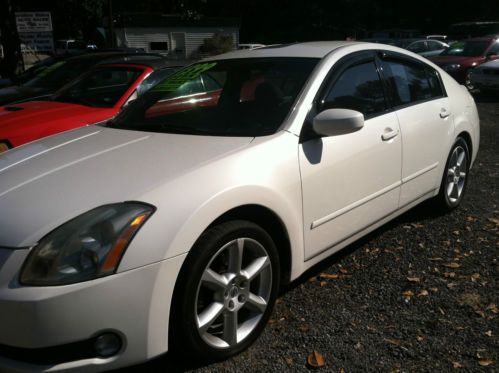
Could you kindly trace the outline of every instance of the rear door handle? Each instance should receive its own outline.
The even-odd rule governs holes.
[[[387,128],[388,132],[386,132],[381,135],[381,137],[383,141],[387,141],[391,139],[396,137],[399,133],[399,130],[393,130],[389,128]]]
[[[440,112],[440,116],[441,118],[445,118],[449,116],[450,114],[450,110],[449,112],[446,108],[442,108]]]

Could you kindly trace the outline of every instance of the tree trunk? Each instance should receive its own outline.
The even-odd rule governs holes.
[[[15,19],[13,0],[2,0],[0,3],[0,14],[2,15],[0,18],[0,42],[3,47],[4,58],[0,63],[0,75],[3,77],[11,77],[21,71],[23,66],[19,35],[18,34]]]

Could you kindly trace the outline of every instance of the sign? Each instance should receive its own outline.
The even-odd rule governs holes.
[[[51,32],[53,31],[52,27],[51,14],[50,12],[17,12],[15,13],[17,29],[19,33],[23,33],[27,32],[31,33],[36,32]]]
[[[52,32],[24,32],[18,34],[22,44],[21,48],[23,52],[46,52],[50,53],[54,51],[54,44]]]

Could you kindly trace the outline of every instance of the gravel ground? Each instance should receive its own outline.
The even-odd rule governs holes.
[[[481,122],[481,141],[479,155],[471,174],[465,199],[460,208],[448,215],[436,215],[427,203],[417,207],[316,267],[282,291],[271,320],[263,334],[250,349],[232,359],[200,367],[194,360],[184,361],[167,355],[151,362],[126,370],[126,372],[231,372],[310,371],[306,357],[315,350],[325,358],[325,366],[319,370],[330,372],[355,372],[376,371],[391,372],[468,371],[499,371],[499,264],[497,260],[499,245],[499,97],[476,96]]]

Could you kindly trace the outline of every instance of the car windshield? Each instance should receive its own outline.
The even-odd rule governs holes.
[[[482,41],[469,41],[453,43],[448,49],[441,53],[441,55],[457,56],[470,57],[477,57],[483,55],[490,44],[490,42],[486,40]]]
[[[94,61],[89,59],[82,60],[76,59],[78,60],[66,61],[59,61],[46,68],[34,78],[28,81],[25,86],[33,88],[39,88],[56,89],[61,87],[70,81],[77,77],[90,68]]]
[[[73,83],[57,92],[52,98],[55,101],[73,103],[94,107],[103,108],[111,108],[119,101],[128,89],[137,79],[142,74],[143,70],[131,67],[119,67],[109,66],[95,69],[89,72]]]
[[[133,103],[114,120],[111,125],[116,128],[168,133],[222,136],[260,136],[274,133],[282,123],[291,109],[295,100],[318,61],[314,58],[253,58],[213,61],[195,64],[182,69],[156,85]]]

